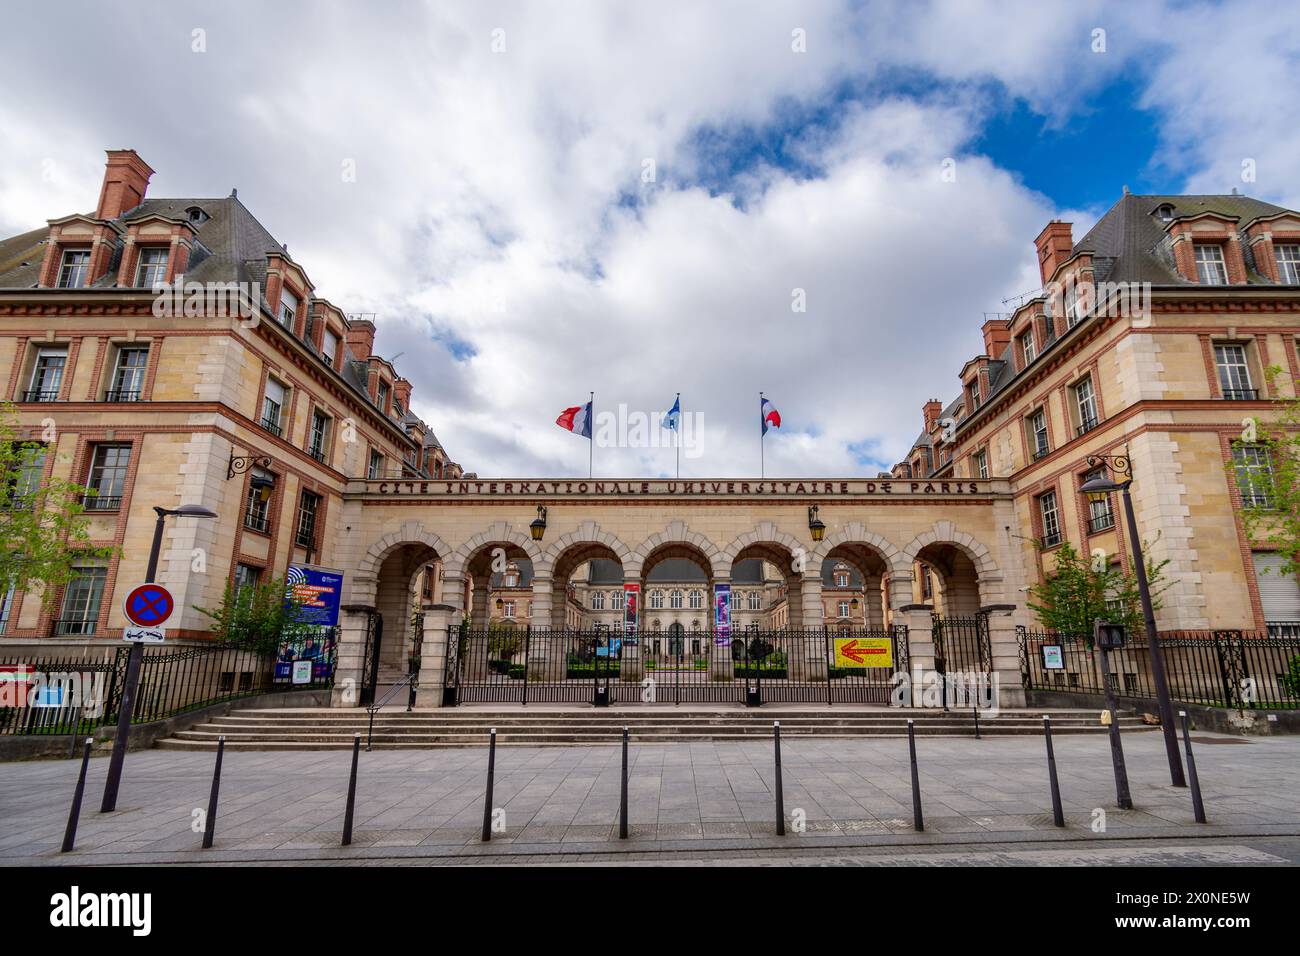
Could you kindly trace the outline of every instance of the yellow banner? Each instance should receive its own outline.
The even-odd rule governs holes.
[[[834,637],[835,666],[843,668],[892,667],[892,639],[888,638]]]

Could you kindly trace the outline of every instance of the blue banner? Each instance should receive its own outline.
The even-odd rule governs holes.
[[[286,578],[286,606],[294,599],[300,604],[299,624],[335,627],[339,622],[343,580],[343,573],[304,565],[290,564]]]

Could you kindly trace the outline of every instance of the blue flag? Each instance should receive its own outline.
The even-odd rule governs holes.
[[[675,400],[674,404],[670,410],[666,413],[662,427],[676,431],[679,425],[680,411],[680,395]]]

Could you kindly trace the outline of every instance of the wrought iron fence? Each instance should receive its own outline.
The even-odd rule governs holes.
[[[1172,698],[1182,702],[1229,708],[1272,709],[1300,707],[1300,633],[1278,634],[1268,630],[1220,630],[1160,632],[1159,641]],[[1091,635],[1070,635],[1018,628],[1022,677],[1026,690],[1053,690],[1103,695],[1100,653],[1093,648]],[[1108,653],[1111,671],[1106,677],[1117,696],[1137,698],[1156,697],[1150,666],[1150,652],[1145,640],[1140,638]]]
[[[751,692],[761,700],[804,702],[888,702],[893,672],[907,669],[907,629],[824,628],[747,631],[721,637],[717,631],[625,631],[461,626],[449,651],[445,679],[448,703],[592,702],[598,698],[617,703],[745,702]]]
[[[183,647],[165,646],[143,648],[139,686],[133,705],[132,722],[147,723],[219,703],[278,690],[323,688],[333,686],[337,632],[327,628],[284,644],[274,654],[237,642],[213,642]],[[0,734],[89,734],[101,726],[117,723],[129,650],[124,644],[106,649],[98,655],[41,657],[24,655],[0,658]]]

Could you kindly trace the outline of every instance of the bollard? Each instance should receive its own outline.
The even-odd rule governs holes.
[[[981,738],[979,723],[979,713],[978,702],[977,700],[973,707],[974,724],[975,734],[975,739],[980,740]]]
[[[1043,716],[1049,775],[1054,821],[1054,825],[1058,827],[1064,827],[1065,823],[1062,806],[1053,745],[1050,714]]]
[[[87,737],[84,744],[82,764],[80,770],[63,842],[61,852],[71,852],[74,847],[80,812],[83,798],[89,759],[94,738]]]
[[[914,829],[919,832],[924,831],[918,772],[914,734],[914,722],[911,718],[907,720],[910,757],[911,777],[914,817]]]
[[[211,848],[213,843],[218,802],[221,772],[223,759],[225,737],[221,734],[218,741],[218,748],[205,825],[202,847],[206,849]]]
[[[346,806],[342,846],[348,846],[352,841],[356,786],[361,735],[357,732],[354,736],[354,745],[352,755],[350,779]]]
[[[491,728],[490,735],[489,758],[488,764],[483,825],[482,829],[481,840],[487,843],[491,838],[491,826],[496,738],[497,729]]]
[[[1190,737],[1188,717],[1186,711],[1180,711],[1179,715],[1182,726],[1187,762],[1188,777],[1192,795],[1195,822],[1203,824],[1207,822],[1194,759]]]
[[[620,822],[619,835],[620,839],[628,839],[628,750],[629,732],[626,725],[623,729],[622,750],[622,769],[620,807]]]
[[[774,721],[775,782],[775,795],[776,827],[777,835],[785,836],[785,827],[783,797],[783,787],[781,763],[780,738],[780,721]]]

